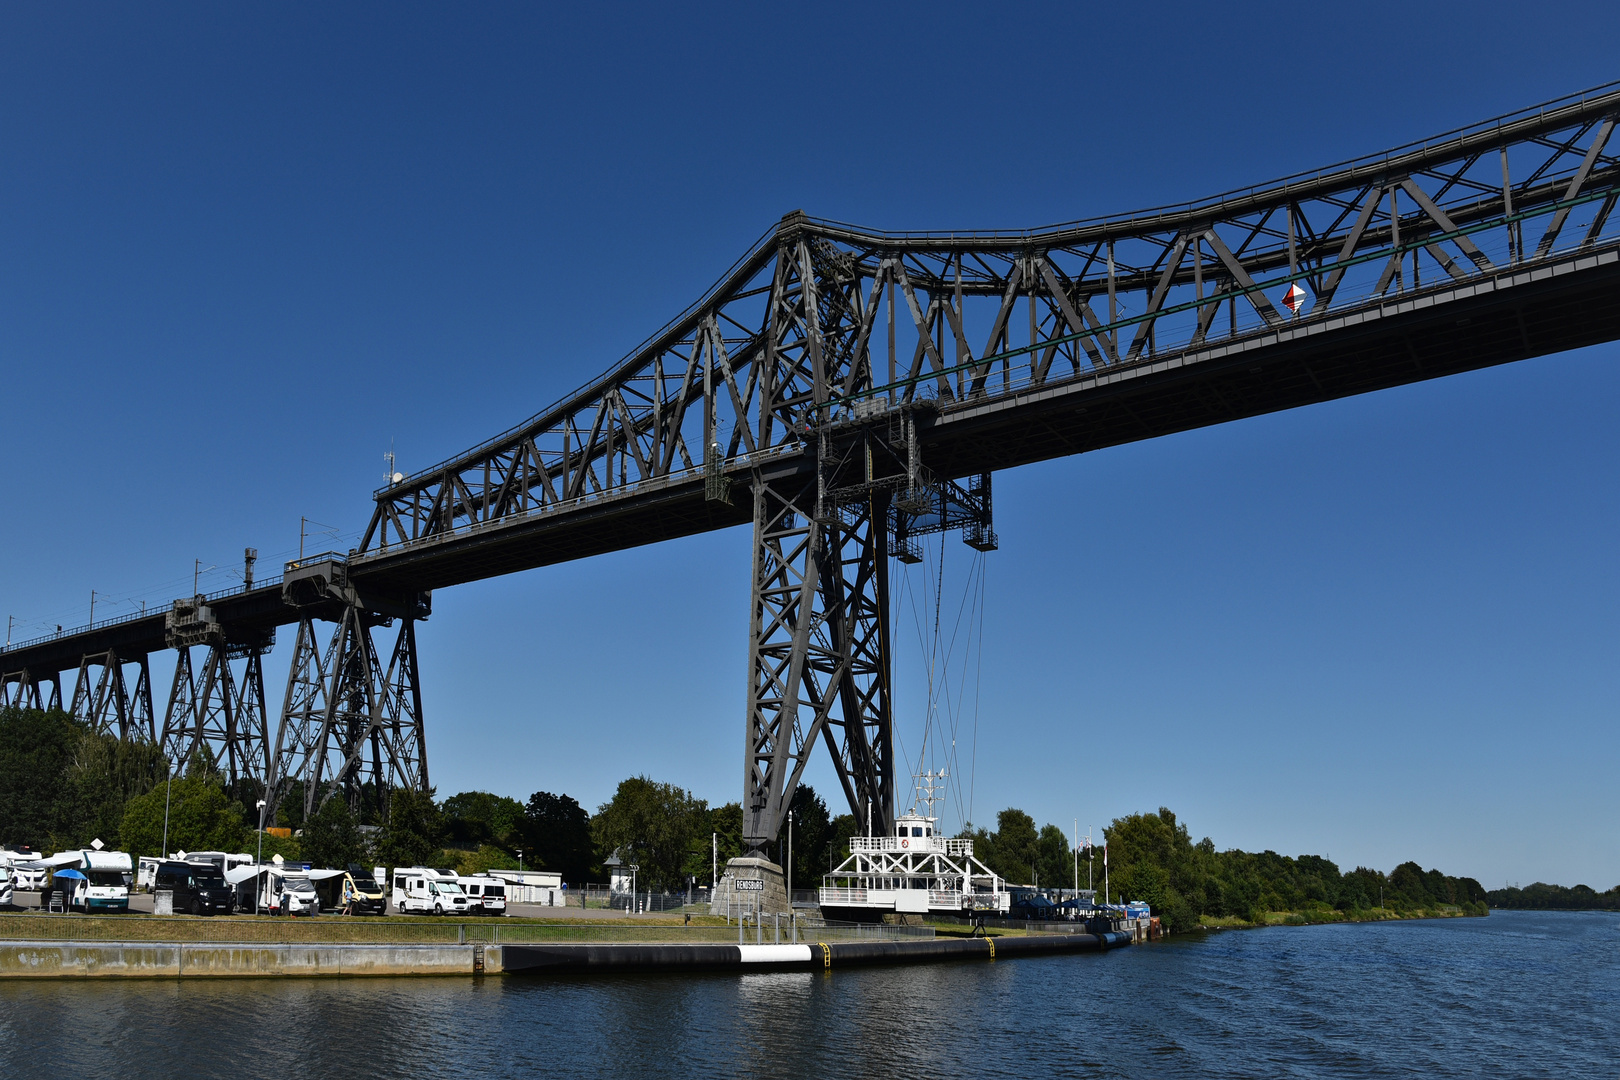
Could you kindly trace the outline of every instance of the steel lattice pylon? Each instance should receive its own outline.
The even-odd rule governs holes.
[[[415,637],[415,619],[403,618],[387,667],[383,666],[372,636],[373,627],[393,622],[352,605],[344,610],[324,654],[319,649],[314,618],[306,615],[300,622],[272,759],[265,820],[272,821],[293,780],[303,781],[304,816],[310,818],[329,797],[341,790],[353,809],[359,812],[366,787],[373,789],[380,813],[393,786],[426,789],[428,783]]]
[[[882,495],[876,492],[852,521],[815,516],[814,486],[783,494],[761,479],[754,488],[755,526],[746,741],[744,847],[755,852],[775,841],[801,777],[818,741],[827,744],[849,804],[861,820],[887,829],[893,818],[894,798],[887,580],[887,532]]]
[[[181,645],[176,648],[176,666],[160,738],[163,754],[177,769],[183,769],[194,754],[205,749],[222,776],[233,786],[242,781],[262,782],[266,776],[269,753],[266,706],[262,672],[262,648],[252,647],[233,649],[220,640],[207,645],[200,677],[195,674],[191,646]],[[232,671],[232,659],[245,660],[240,673]]]
[[[115,649],[88,655],[81,660],[69,709],[72,714],[102,733],[116,733],[120,739],[152,739],[154,735],[150,672],[145,654],[125,659]],[[136,664],[138,671],[133,693],[129,690],[123,669],[126,663]],[[38,684],[29,687],[29,702],[35,707],[41,706]],[[54,688],[54,707],[60,707],[60,687]],[[92,673],[95,668],[101,669],[99,675]]]

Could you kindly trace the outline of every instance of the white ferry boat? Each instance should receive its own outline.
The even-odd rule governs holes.
[[[874,923],[887,914],[1004,915],[1010,910],[1011,896],[1005,881],[973,857],[973,840],[950,838],[937,834],[937,818],[909,812],[897,818],[893,835],[851,837],[849,858],[825,877],[819,902],[825,918]]]

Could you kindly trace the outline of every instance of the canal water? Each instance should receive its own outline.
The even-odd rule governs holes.
[[[578,978],[8,982],[0,986],[0,1064],[5,1075],[114,1075],[224,1077],[611,1075],[845,1076],[1314,1077],[1620,1077],[1620,914],[1498,912],[1480,919],[1215,932],[1106,954],[822,972]]]

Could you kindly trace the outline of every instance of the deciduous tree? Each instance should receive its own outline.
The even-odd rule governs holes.
[[[596,855],[591,833],[590,815],[571,797],[542,791],[533,794],[524,808],[520,832],[530,868],[542,868],[562,875],[564,882],[575,886],[600,878],[595,869]]]
[[[621,782],[612,800],[600,806],[590,825],[598,851],[604,857],[616,851],[640,866],[639,882],[679,891],[685,886],[683,870],[693,841],[708,822],[707,804],[677,786],[637,776]]]
[[[162,856],[178,851],[208,850],[238,852],[244,849],[248,832],[241,807],[227,796],[223,789],[206,769],[198,769],[126,802],[121,823],[120,838],[122,848],[133,856],[149,855]],[[167,802],[167,852],[163,849],[166,798]]]
[[[369,857],[369,852],[346,800],[340,794],[329,798],[305,824],[299,839],[302,858],[318,868],[344,869],[351,863],[364,864]]]

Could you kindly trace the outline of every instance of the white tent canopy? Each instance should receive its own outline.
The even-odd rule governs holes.
[[[224,876],[229,884],[234,885],[266,873],[276,873],[288,878],[303,878],[313,881],[320,881],[339,876],[345,871],[330,869],[313,869],[309,870],[293,869],[277,864],[260,864],[236,867],[226,872]]]

